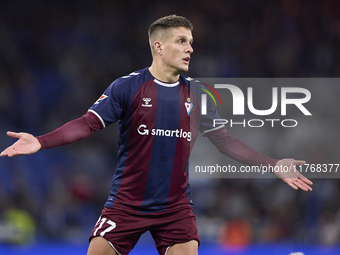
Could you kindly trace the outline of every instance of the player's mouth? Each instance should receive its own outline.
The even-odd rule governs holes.
[[[190,58],[191,57],[185,57],[187,58],[183,58],[183,60],[185,64],[189,64]]]

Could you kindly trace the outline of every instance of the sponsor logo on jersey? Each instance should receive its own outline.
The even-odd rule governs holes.
[[[149,104],[151,100],[151,98],[143,98],[144,104],[141,105],[144,107],[152,107],[152,104]]]
[[[98,104],[103,100],[109,97],[103,94],[94,104]]]
[[[187,139],[187,141],[191,141],[191,132],[184,131],[183,129],[168,130],[162,129],[158,129],[154,128],[150,130],[149,130],[145,124],[141,124],[137,129],[137,132],[141,135],[143,136],[146,135],[166,137],[174,137]]]

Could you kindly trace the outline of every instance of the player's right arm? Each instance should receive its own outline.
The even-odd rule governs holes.
[[[88,112],[80,118],[67,122],[66,124],[51,132],[47,134],[37,137],[27,133],[23,133],[7,132],[7,136],[20,139],[0,153],[0,156],[6,156],[11,157],[21,155],[27,155],[32,154],[40,150],[45,149],[52,148],[69,144],[83,139],[87,137],[97,130],[103,128],[102,122],[98,118],[96,115],[91,112]]]

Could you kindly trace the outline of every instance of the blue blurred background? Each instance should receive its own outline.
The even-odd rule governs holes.
[[[51,131],[65,123],[84,114],[114,79],[150,65],[151,57],[147,35],[148,26],[155,20],[169,14],[183,15],[194,23],[194,51],[188,75],[192,77],[340,77],[340,6],[338,0],[274,0],[242,1],[194,0],[186,1],[174,0],[165,2],[128,0],[122,1],[100,0],[49,1],[37,0],[24,1],[16,0],[1,0],[0,8],[0,151],[15,141],[5,135],[6,131],[23,131],[38,135]],[[112,125],[81,142],[27,156],[0,159],[0,254],[7,254],[69,254],[85,254],[88,237],[101,211],[107,197],[116,162],[117,144],[117,125]],[[326,179],[314,180],[314,192],[292,191],[279,180],[243,179],[192,180],[192,192],[202,244],[201,254],[283,254],[303,250],[308,254],[339,254],[340,232],[340,181],[336,179]],[[313,153],[302,155],[310,162],[316,159],[326,163],[336,163],[340,152],[335,139],[332,151],[323,149],[322,136],[337,137],[339,122],[338,109],[334,109],[329,113],[334,120],[334,130],[326,130],[315,143],[315,137],[301,141]],[[144,254],[157,254],[148,235],[140,240],[133,254],[140,254],[151,245],[151,251]],[[278,145],[262,149],[263,154],[278,157],[282,154]]]

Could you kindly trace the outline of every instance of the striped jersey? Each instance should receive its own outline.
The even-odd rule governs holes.
[[[117,121],[119,126],[119,149],[117,157],[117,164],[111,187],[110,193],[105,206],[148,213],[175,209],[192,204],[190,197],[190,186],[188,182],[189,172],[188,161],[190,152],[199,130],[203,133],[214,129],[212,119],[220,119],[213,103],[208,100],[208,113],[204,116],[200,114],[200,94],[202,90],[192,87],[190,78],[181,74],[177,82],[171,84],[162,82],[154,78],[146,68],[115,80],[89,110],[97,116],[105,127]]]

